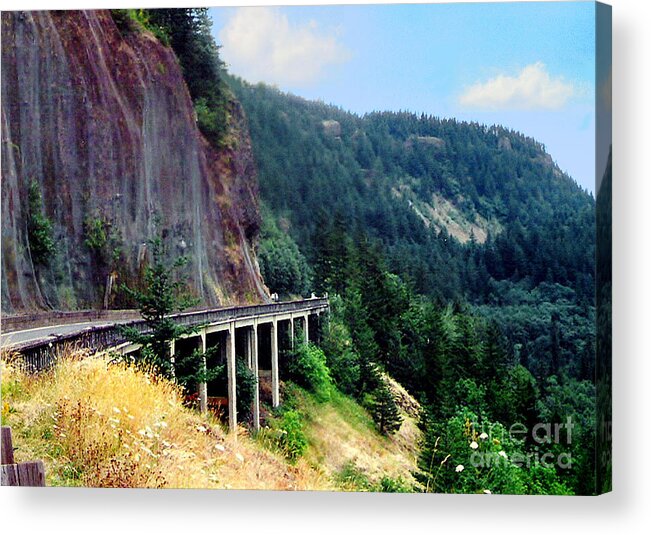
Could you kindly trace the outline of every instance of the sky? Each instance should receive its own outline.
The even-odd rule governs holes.
[[[594,193],[595,173],[595,4],[591,2],[518,2],[514,3],[483,3],[364,5],[211,8],[213,32],[229,71],[252,83],[261,81],[305,98],[323,101],[360,114],[374,111],[407,111],[512,128],[543,143],[558,165],[585,188]]]

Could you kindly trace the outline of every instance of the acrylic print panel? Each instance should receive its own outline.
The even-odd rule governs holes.
[[[610,7],[589,2],[199,8],[2,12],[2,483],[8,485],[515,494],[598,494],[610,490],[611,368],[611,206]]]

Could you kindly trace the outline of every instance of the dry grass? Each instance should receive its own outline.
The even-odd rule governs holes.
[[[2,424],[12,426],[18,461],[44,459],[48,485],[108,487],[205,488],[316,490],[330,489],[331,485],[326,477],[303,461],[291,467],[278,455],[262,448],[242,431],[237,437],[226,434],[219,422],[209,416],[203,417],[184,406],[179,389],[168,381],[158,380],[152,375],[125,365],[110,365],[105,358],[63,359],[51,372],[28,377],[3,359],[2,367]]]
[[[411,473],[416,468],[417,458],[417,445],[420,435],[415,419],[402,411],[403,422],[399,431],[394,436],[386,437],[378,433],[371,418],[365,410],[351,399],[335,391],[330,402],[320,403],[304,392],[298,394],[301,411],[308,416],[305,431],[310,444],[305,458],[315,465],[319,465],[332,478],[347,467],[354,466],[363,473],[371,483],[376,483],[385,476],[413,485],[415,481]]]

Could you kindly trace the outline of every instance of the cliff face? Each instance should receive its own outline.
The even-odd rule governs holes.
[[[174,53],[146,32],[136,31],[121,35],[107,11],[2,13],[2,311],[13,312],[49,307],[62,309],[125,305],[117,289],[120,282],[136,284],[147,258],[147,240],[162,229],[173,257],[183,254],[191,259],[186,268],[194,292],[206,305],[261,300],[265,293],[253,251],[259,227],[256,175],[243,113],[237,101],[230,102],[229,148],[213,149],[198,131],[191,101]],[[35,265],[28,245],[28,188],[36,180],[43,195],[43,214],[52,221],[57,252],[45,266]],[[100,230],[101,244],[88,245],[93,226]]]

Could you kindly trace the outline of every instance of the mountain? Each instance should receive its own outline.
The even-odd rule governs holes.
[[[595,199],[558,168],[541,143],[505,128],[400,112],[371,113],[361,117],[326,104],[308,101],[261,84],[252,85],[233,77],[228,81],[246,111],[258,169],[262,201],[283,225],[308,259],[314,259],[314,236],[326,221],[339,218],[351,236],[362,233],[382,243],[390,269],[412,283],[418,292],[447,300],[460,299],[483,304],[496,298],[493,282],[523,283],[529,290],[544,282],[571,288],[578,301],[593,301]]]
[[[140,25],[130,22],[118,27],[119,18],[107,11],[2,12],[2,311],[11,313],[45,308],[66,309],[128,306],[119,283],[136,284],[147,257],[147,240],[162,231],[171,245],[170,254],[188,256],[187,274],[194,294],[208,305],[260,300],[265,294],[254,253],[260,222],[256,173],[241,106],[230,96],[225,99],[229,119],[223,144],[210,143],[197,126],[198,118],[176,54]]]

